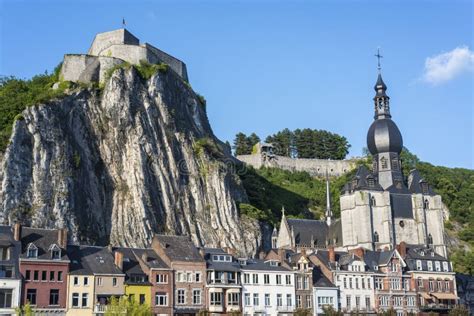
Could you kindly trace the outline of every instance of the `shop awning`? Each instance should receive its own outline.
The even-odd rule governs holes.
[[[434,296],[439,299],[444,300],[457,300],[457,296],[452,293],[433,293]]]
[[[433,299],[430,295],[430,294],[423,292],[420,293],[423,298],[426,299]]]

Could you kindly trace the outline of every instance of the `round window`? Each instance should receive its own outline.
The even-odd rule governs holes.
[[[403,228],[405,224],[403,220],[402,219],[399,223],[400,227],[402,227]]]

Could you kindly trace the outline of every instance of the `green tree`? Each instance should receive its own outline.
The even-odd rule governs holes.
[[[296,156],[295,152],[294,143],[294,133],[287,128],[283,129],[285,130],[280,131],[273,135],[267,137],[265,141],[274,145],[274,153],[281,156],[292,157]]]
[[[235,138],[233,147],[235,155],[246,155],[251,153],[251,147],[249,147],[248,138],[245,133],[240,132],[238,133],[237,133]]]
[[[294,311],[294,316],[311,316],[312,314],[310,309],[298,308]]]
[[[112,297],[109,302],[107,309],[104,316],[121,316],[125,315],[130,316],[152,316],[151,308],[146,304],[140,304],[134,300],[130,299],[125,296],[121,296],[120,298]]]
[[[15,308],[15,312],[17,316],[33,316],[33,311],[31,305],[28,303],[20,307]]]
[[[449,311],[449,315],[452,316],[468,316],[469,314],[469,312],[467,308],[463,305],[457,305],[457,306]]]
[[[336,310],[331,306],[324,306],[323,309],[323,315],[330,316],[342,316],[345,314],[341,311]]]
[[[254,133],[252,133],[247,139],[248,145],[250,148],[251,151],[253,147],[253,146],[260,142],[260,140],[259,136]]]

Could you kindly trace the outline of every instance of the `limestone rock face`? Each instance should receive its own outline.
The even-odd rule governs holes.
[[[171,71],[155,74],[148,80],[142,79],[134,68],[116,70],[102,91],[87,89],[73,92],[63,99],[28,108],[23,112],[24,120],[16,120],[10,144],[3,158],[1,172],[0,223],[10,224],[19,218],[23,223],[38,227],[67,227],[74,242],[143,247],[147,245],[154,232],[185,235],[190,235],[197,245],[234,247],[240,254],[254,254],[261,245],[262,233],[256,221],[239,215],[237,202],[245,202],[247,197],[237,175],[225,168],[226,163],[233,159],[220,141],[212,133],[205,110],[194,93],[177,74]]]

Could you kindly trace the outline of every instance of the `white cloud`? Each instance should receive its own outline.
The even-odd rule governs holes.
[[[467,46],[460,46],[448,52],[442,53],[441,54],[426,58],[425,62],[424,73],[422,77],[423,81],[436,85],[448,81],[465,72],[470,72],[474,70],[474,52],[470,50]]]

